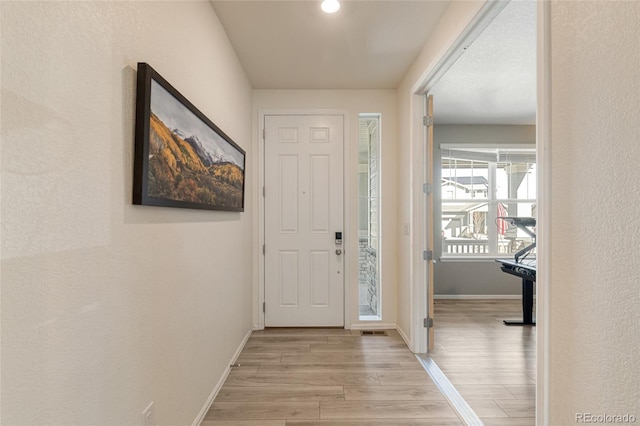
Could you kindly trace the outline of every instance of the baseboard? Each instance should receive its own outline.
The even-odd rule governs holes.
[[[202,422],[206,414],[210,408],[214,400],[227,378],[231,370],[231,365],[235,364],[235,362],[239,356],[250,337],[254,329],[253,326],[247,333],[232,357],[228,363],[226,368],[223,374],[216,384],[200,412],[192,424],[192,426],[199,426]]]
[[[370,330],[393,329],[397,329],[397,324],[372,322],[371,324],[367,323],[361,323],[351,324],[350,327],[351,330]]]
[[[413,352],[413,348],[411,344],[410,339],[407,337],[405,333],[400,327],[396,327],[397,332],[398,332],[405,343],[412,352]]]
[[[489,295],[485,294],[481,295],[471,294],[466,295],[460,294],[441,294],[437,295],[434,295],[434,299],[468,300],[479,300],[502,299],[506,300],[509,299],[521,299],[523,295],[519,294],[515,294]]]

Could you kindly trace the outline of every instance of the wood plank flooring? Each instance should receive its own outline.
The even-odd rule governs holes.
[[[462,425],[455,412],[434,384],[396,331],[390,329],[387,336],[361,336],[360,332],[340,329],[268,329],[253,333],[237,362],[241,366],[233,368],[205,418],[203,426],[309,426],[332,425],[339,426],[388,425]]]
[[[295,426],[434,425],[443,426],[463,424],[396,331],[390,330],[387,336],[361,336],[360,332],[340,329],[269,329],[253,333],[238,360],[203,421],[202,426]],[[535,327],[505,327],[500,320],[519,316],[521,303],[517,300],[483,301],[462,301],[438,300],[435,305],[436,331],[436,350],[430,355],[486,425],[533,425],[535,408]]]
[[[435,300],[435,349],[430,355],[457,390],[486,425],[535,425],[535,395],[536,351],[535,327],[505,326],[502,319],[522,318],[521,300]]]

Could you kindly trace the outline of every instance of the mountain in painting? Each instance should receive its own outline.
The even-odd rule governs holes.
[[[148,196],[224,207],[239,208],[243,207],[243,170],[236,165],[208,151],[196,136],[187,136],[178,129],[169,129],[152,111],[150,119],[148,186]]]
[[[206,166],[210,166],[221,161],[217,158],[205,148],[201,141],[200,141],[196,135],[193,135],[186,138],[184,138],[185,142],[189,143],[202,160]]]

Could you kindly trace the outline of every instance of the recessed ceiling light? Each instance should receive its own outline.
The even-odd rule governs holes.
[[[340,8],[340,4],[338,0],[324,0],[321,4],[321,9],[326,13],[333,13],[337,12]]]

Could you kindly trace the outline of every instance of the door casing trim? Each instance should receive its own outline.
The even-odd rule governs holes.
[[[265,146],[263,137],[265,126],[265,117],[273,115],[287,116],[332,115],[343,117],[343,232],[345,244],[344,257],[343,286],[343,320],[345,328],[349,328],[350,320],[350,304],[348,278],[351,272],[350,259],[357,259],[357,254],[353,257],[352,248],[347,242],[351,227],[348,222],[346,212],[348,207],[347,202],[350,198],[349,187],[347,183],[348,148],[349,142],[348,110],[343,109],[258,109],[258,122],[256,139],[257,143],[257,187],[257,228],[255,251],[257,261],[253,264],[257,268],[256,283],[257,295],[254,290],[254,310],[257,314],[257,324],[254,329],[261,330],[265,329],[265,314],[262,308],[265,298],[265,258],[262,252],[262,248],[265,243],[265,200],[261,193],[265,183]]]

